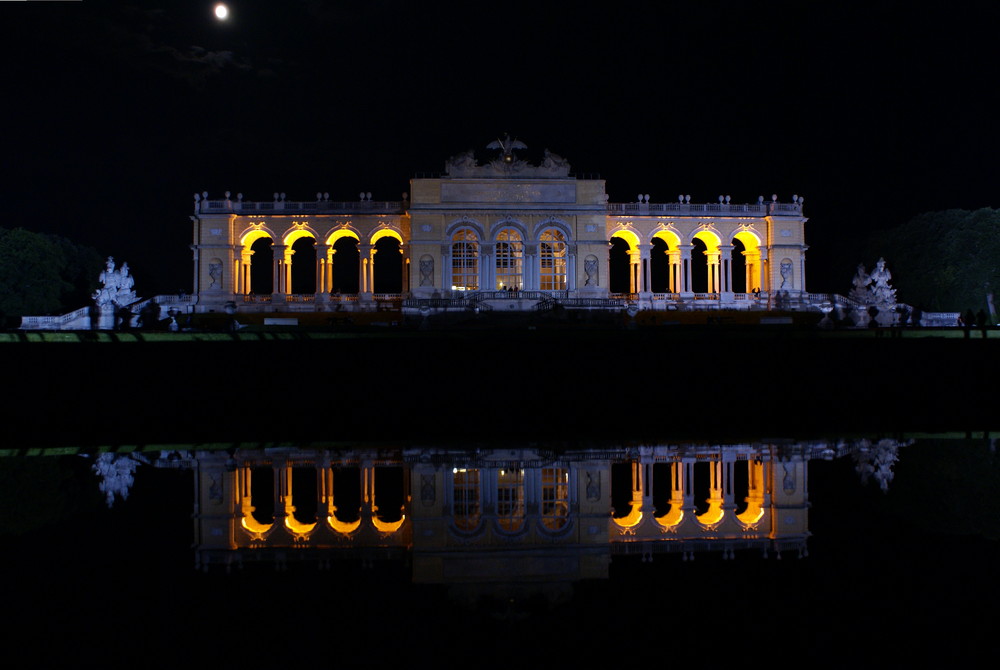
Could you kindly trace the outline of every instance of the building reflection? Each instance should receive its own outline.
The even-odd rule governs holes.
[[[398,560],[410,564],[413,583],[548,583],[607,578],[613,555],[636,555],[646,562],[658,554],[675,554],[687,561],[706,551],[732,558],[742,550],[769,556],[806,556],[809,531],[809,462],[853,457],[858,473],[887,487],[899,448],[908,443],[888,439],[732,444],[663,444],[580,449],[510,448],[453,449],[428,447],[355,449],[267,447],[162,452],[154,462],[157,467],[188,468],[194,473],[195,565],[200,569],[243,567],[246,563],[270,563],[282,570],[292,563],[311,563],[326,569],[339,560]]]

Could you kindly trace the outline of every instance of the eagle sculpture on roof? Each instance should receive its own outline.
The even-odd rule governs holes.
[[[527,145],[516,139],[511,139],[510,135],[506,133],[503,140],[498,139],[488,144],[486,148],[490,149],[501,150],[504,163],[512,163],[514,159],[513,149],[527,149]]]

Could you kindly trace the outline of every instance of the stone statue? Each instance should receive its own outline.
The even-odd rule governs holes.
[[[106,502],[109,508],[112,507],[117,497],[123,500],[127,498],[134,481],[134,473],[139,464],[150,462],[140,454],[117,454],[106,452],[100,454],[91,468],[100,479],[99,488],[105,495]]]
[[[782,279],[780,287],[783,290],[792,288],[793,278],[793,266],[791,261],[785,258],[780,265],[780,274]]]
[[[128,263],[123,263],[120,269],[116,270],[113,257],[108,257],[105,270],[98,276],[103,286],[94,293],[92,297],[100,308],[126,307],[136,301],[136,295],[133,289],[134,279],[129,273]]]
[[[478,165],[472,149],[454,155],[446,161],[445,172],[453,176],[458,176],[459,174],[468,172],[475,169]]]
[[[867,272],[864,264],[859,264],[857,268],[856,274],[852,281],[853,285],[850,296],[854,300],[861,304],[868,304],[870,297],[868,288],[872,281],[870,276]]]
[[[542,170],[560,175],[568,175],[570,168],[568,161],[558,155],[551,152],[546,148],[544,152],[543,158],[539,166]]]
[[[896,290],[892,288],[889,283],[892,275],[886,267],[886,263],[884,258],[880,258],[870,276],[872,284],[869,288],[871,296],[871,303],[879,307],[893,308],[896,304]]]

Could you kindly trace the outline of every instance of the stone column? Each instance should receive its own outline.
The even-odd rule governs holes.
[[[443,291],[450,291],[453,281],[453,271],[451,257],[451,244],[443,244],[440,250],[441,257],[440,270],[441,284],[440,289]]]
[[[646,293],[650,292],[650,263],[652,244],[643,243],[638,245],[639,265],[639,275],[638,288],[640,293]]]
[[[284,280],[285,246],[276,244],[272,246],[272,253],[273,257],[272,264],[272,300],[284,300]]]
[[[681,280],[680,293],[691,293],[692,280],[691,273],[691,257],[693,245],[686,244],[684,245],[679,245],[679,249],[681,262]]]
[[[327,281],[328,272],[326,267],[330,249],[329,245],[323,244],[318,244],[315,246],[316,260],[316,267],[315,265],[316,277],[315,283],[317,297],[324,296],[329,293],[330,287]]]
[[[721,287],[720,292],[725,293],[732,293],[732,252],[734,247],[731,245],[720,245],[719,248],[721,279]]]
[[[495,244],[491,243],[482,243],[480,247],[479,290],[494,290],[496,285],[495,270]]]
[[[668,258],[669,279],[668,280],[668,291],[671,293],[680,293],[681,277],[680,271],[682,266],[680,255],[680,251],[676,249],[664,252]]]
[[[717,252],[705,251],[708,262],[707,261],[708,283],[707,292],[710,294],[716,294],[720,292],[720,254]]]
[[[359,244],[359,293],[370,295],[371,291],[370,276],[370,267],[373,256],[372,252],[374,248],[369,244]]]

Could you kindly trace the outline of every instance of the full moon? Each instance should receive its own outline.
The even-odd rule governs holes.
[[[214,11],[215,15],[219,20],[223,20],[227,19],[229,12],[228,8],[224,3],[220,3],[215,6]]]

